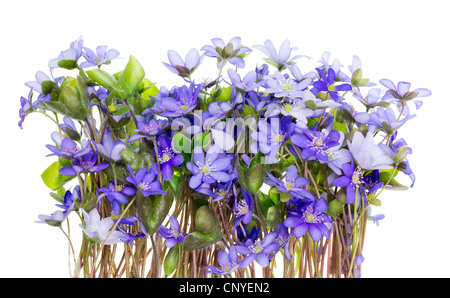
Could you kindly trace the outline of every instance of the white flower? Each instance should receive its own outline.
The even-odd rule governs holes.
[[[365,138],[361,132],[357,131],[353,137],[352,142],[348,142],[348,147],[353,156],[356,160],[361,168],[368,170],[381,169],[387,169],[392,168],[393,161],[391,157],[382,150],[378,145],[374,143],[374,139],[372,134],[369,132]]]
[[[113,231],[109,234],[114,223],[111,217],[101,219],[97,209],[94,209],[88,213],[83,209],[81,209],[84,216],[85,223],[85,227],[83,229],[83,225],[80,225],[86,235],[90,241],[97,243],[104,243],[105,245],[109,245],[122,242],[121,238],[125,240],[126,236],[123,232],[117,231]]]

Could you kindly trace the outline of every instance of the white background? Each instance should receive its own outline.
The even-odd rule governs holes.
[[[414,150],[409,159],[417,178],[415,187],[405,192],[392,192],[383,194],[381,207],[374,208],[374,213],[383,213],[386,217],[379,225],[369,224],[364,252],[363,277],[450,277],[449,236],[448,213],[450,209],[448,184],[449,154],[449,75],[449,19],[445,1],[432,0],[424,1],[287,1],[283,0],[271,1],[83,1],[3,1],[0,5],[0,77],[2,117],[0,156],[0,277],[68,277],[67,242],[58,229],[34,223],[39,214],[49,214],[56,210],[55,201],[47,194],[51,191],[41,181],[40,174],[54,159],[45,157],[49,152],[44,146],[51,143],[50,134],[56,127],[42,115],[32,114],[24,121],[24,131],[17,126],[20,95],[27,97],[28,89],[23,83],[34,80],[35,71],[41,70],[49,74],[47,63],[74,40],[83,35],[85,46],[93,49],[99,44],[120,50],[122,58],[105,70],[122,69],[130,55],[134,55],[144,66],[147,78],[161,85],[170,86],[183,83],[164,67],[160,61],[167,61],[167,50],[174,49],[184,56],[191,47],[199,49],[210,42],[210,38],[219,37],[227,41],[236,36],[242,37],[242,43],[247,46],[261,44],[267,39],[271,39],[277,47],[287,38],[300,49],[294,53],[307,55],[318,61],[323,51],[328,51],[346,67],[354,54],[361,58],[364,76],[375,82],[382,78],[412,82],[412,88],[429,88],[434,94],[426,99],[416,117],[400,130],[400,134]],[[75,239],[79,234],[78,221],[72,220],[71,231]],[[216,71],[214,60],[206,59],[203,66]]]

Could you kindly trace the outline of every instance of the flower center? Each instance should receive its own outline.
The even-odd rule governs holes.
[[[179,237],[179,233],[175,231],[172,230],[171,233],[172,233],[172,237],[174,238],[178,238]]]
[[[328,85],[328,91],[334,91],[335,87],[334,85],[330,85],[329,87]]]
[[[319,223],[321,222],[321,218],[320,214],[316,213],[314,213],[312,207],[310,206],[308,207],[307,207],[302,216],[305,222],[310,223]]]
[[[291,182],[287,182],[285,185],[285,188],[289,190],[290,190],[294,188],[294,186]]]
[[[149,125],[144,125],[142,128],[143,131],[147,133],[151,133],[151,132],[159,129],[161,127],[157,124],[147,124]]]
[[[284,107],[285,110],[289,112],[290,111],[292,110],[292,105],[290,104],[285,104]]]
[[[142,182],[137,186],[141,189],[144,190],[148,190],[150,188],[149,184],[145,183],[146,182]]]
[[[221,269],[225,272],[226,272],[230,271],[232,267],[233,267],[237,264],[235,263],[224,263],[226,264],[221,264]]]
[[[66,152],[71,152],[69,153],[76,154],[79,150],[75,145],[70,147],[64,146],[63,145],[62,150]]]
[[[94,166],[95,162],[87,161],[82,161],[81,163],[80,161],[80,166],[84,168],[86,170],[87,170],[93,166]]]
[[[358,186],[362,183],[362,179],[363,175],[359,166],[355,169],[355,170],[352,175],[352,183],[357,186]]]
[[[245,200],[241,200],[237,205],[235,214],[237,218],[238,217],[247,214],[249,211],[249,207],[246,201]]]
[[[281,145],[279,144],[283,143],[285,137],[284,134],[275,134],[268,137],[269,141],[269,145],[274,146]]]
[[[249,246],[249,248],[252,252],[253,253],[261,253],[263,249],[263,247],[260,241],[257,241],[257,242]]]
[[[174,156],[174,154],[171,148],[167,147],[161,151],[162,155],[159,158],[160,163],[163,164],[171,160]]]

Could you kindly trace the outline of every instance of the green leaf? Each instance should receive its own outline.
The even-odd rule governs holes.
[[[41,174],[41,177],[46,186],[50,188],[51,190],[55,191],[74,178],[74,177],[70,176],[70,177],[59,174],[59,170],[63,167],[57,161],[53,163]]]
[[[124,115],[125,113],[129,112],[131,108],[128,105],[124,104],[119,104],[121,105],[117,105],[115,110],[112,113],[113,115],[118,116]]]
[[[118,81],[123,90],[122,96],[125,98],[129,98],[137,88],[140,84],[144,78],[145,72],[143,68],[139,62],[138,62],[134,56],[130,56],[129,61],[124,70],[120,73]]]
[[[182,246],[183,250],[192,250],[201,249],[210,246],[219,242],[222,238],[222,233],[220,224],[216,214],[210,207],[209,205],[203,205],[199,207],[195,215],[195,226],[196,230],[192,233],[188,234],[185,239]]]
[[[406,146],[402,146],[402,147],[398,149],[394,156],[394,162],[397,164],[401,163],[405,158],[407,153],[407,148]]]
[[[164,272],[166,276],[168,276],[174,272],[178,264],[179,260],[179,243],[177,243],[174,247],[170,248],[165,258],[164,263]]]
[[[152,235],[157,232],[160,227],[167,216],[173,203],[174,197],[172,190],[170,188],[166,191],[168,195],[153,195],[149,198],[152,202],[153,209],[151,213],[151,219],[148,226],[146,226],[146,230],[149,235]]]
[[[228,102],[232,101],[231,100],[231,86],[227,87],[224,87],[219,90],[221,90],[219,94],[215,99],[215,101]]]
[[[76,68],[77,66],[77,61],[73,60],[61,60],[59,61],[58,62],[58,66],[65,69],[72,70]]]
[[[51,197],[61,204],[64,204],[64,197],[63,197],[57,193],[55,193],[51,192],[50,195]]]
[[[255,164],[253,167],[245,169],[245,173],[244,177],[245,181],[245,185],[247,186],[247,190],[252,194],[254,194],[259,191],[264,182],[265,178],[266,175],[264,166],[261,164]]]
[[[362,77],[362,69],[358,69],[354,71],[351,78],[351,83],[353,86],[357,86]]]
[[[178,154],[185,153],[190,153],[192,152],[192,148],[191,146],[192,142],[185,136],[182,133],[178,132],[176,132],[172,140],[173,150],[173,151]]]
[[[140,189],[138,189],[136,194],[136,198],[135,205],[136,203],[137,216],[140,221],[144,226],[146,230],[147,231],[153,230],[152,229],[152,222],[151,224],[152,219],[153,205],[152,201],[149,197],[145,197]]]
[[[137,153],[127,148],[122,150],[121,157],[124,162],[130,165],[130,166],[134,172],[136,172],[145,167],[145,163],[141,156]]]
[[[111,75],[107,72],[103,70],[99,69],[95,69],[93,70],[87,71],[86,74],[94,81],[110,91],[116,91],[116,92],[120,89],[118,85],[118,83],[115,77]]]
[[[97,201],[97,197],[94,193],[90,192],[84,196],[82,203],[83,209],[87,212],[89,212],[94,209],[95,205]]]
[[[41,88],[44,95],[51,93],[56,84],[52,81],[48,80],[49,81],[43,81],[41,84]]]
[[[328,205],[327,210],[327,214],[333,218],[334,219],[343,211],[343,207],[342,203],[337,200],[332,200]]]
[[[208,133],[204,133],[195,135],[193,139],[193,145],[194,147],[199,146],[204,149],[209,145],[211,141],[211,137],[209,131]]]
[[[276,228],[279,223],[281,222],[282,218],[280,210],[276,207],[278,206],[272,206],[268,209],[266,217],[266,221],[269,226],[273,228]]]

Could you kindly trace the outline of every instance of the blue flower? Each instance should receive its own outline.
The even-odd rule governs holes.
[[[106,46],[98,46],[95,53],[91,49],[84,47],[84,55],[83,55],[86,59],[88,61],[80,63],[80,68],[84,68],[103,65],[103,64],[107,64],[112,60],[118,57],[120,54],[117,50],[113,49],[109,49],[108,51]]]
[[[228,253],[223,249],[219,251],[217,257],[217,261],[220,267],[212,266],[207,266],[203,268],[207,270],[204,274],[208,274],[212,273],[218,275],[228,275],[232,273],[240,267],[240,262],[239,264],[237,251],[235,245],[231,245]]]
[[[303,134],[295,134],[291,136],[291,142],[295,145],[303,149],[301,154],[302,158],[307,159],[314,157],[318,160],[326,162],[328,159],[327,150],[332,147],[339,146],[340,135],[338,131],[333,130],[329,131],[325,129],[320,132],[318,131],[307,129],[306,128],[301,130],[305,133]]]
[[[157,146],[159,161],[161,168],[162,175],[164,180],[167,181],[171,180],[172,176],[172,167],[176,166],[180,166],[184,161],[184,157],[180,154],[175,154],[172,149],[171,139],[165,135],[161,135],[158,139],[159,146]],[[154,163],[152,168],[156,173],[157,169],[157,163]]]
[[[266,54],[268,58],[263,58],[267,63],[276,67],[278,71],[283,71],[286,67],[286,65],[290,65],[294,63],[293,61],[301,57],[300,55],[290,58],[292,51],[297,50],[297,47],[293,47],[291,48],[289,40],[285,40],[281,45],[278,52],[277,51],[272,41],[270,40],[266,40],[263,45],[254,45],[253,47],[261,51]]]
[[[180,87],[175,90],[173,98],[169,96],[161,98],[160,104],[162,109],[162,111],[159,115],[167,117],[177,117],[182,116],[187,114],[194,109],[197,105],[199,101],[199,94],[202,88],[193,84],[192,83],[189,87],[185,86]]]
[[[288,167],[286,171],[285,182],[275,177],[267,171],[267,176],[270,178],[266,180],[267,185],[274,186],[279,190],[283,192],[288,193],[296,197],[302,198],[305,197],[312,199],[316,198],[310,193],[310,192],[302,187],[310,183],[310,181],[303,177],[299,177],[297,170],[295,165],[291,165],[293,166]]]
[[[409,120],[415,117],[415,115],[409,115],[400,119],[396,116],[391,107],[385,109],[383,108],[378,108],[370,113],[362,112],[357,113],[353,116],[357,122],[369,125],[372,125],[383,130],[388,134],[391,135]]]
[[[102,143],[94,143],[100,155],[107,160],[111,162],[117,162],[122,160],[121,155],[122,151],[127,148],[124,142],[120,140],[114,141],[113,137],[108,127],[105,132]]]
[[[300,215],[294,215],[288,216],[284,222],[284,225],[289,228],[293,228],[293,233],[296,238],[301,238],[308,231],[313,241],[318,242],[322,237],[329,238],[329,229],[324,223],[332,223],[332,221],[328,215],[326,214],[327,206],[326,200],[323,197],[318,200],[303,209]]]
[[[146,118],[142,117],[138,115],[137,118],[138,119],[137,128],[133,131],[137,133],[132,135],[129,138],[129,142],[133,142],[139,139],[144,138],[149,141],[152,141],[152,136],[155,136],[161,132],[165,128],[171,123],[165,119],[155,119],[150,113]]]
[[[157,174],[152,170],[148,171],[147,168],[141,168],[135,175],[129,163],[127,165],[130,175],[130,176],[126,178],[127,181],[133,184],[136,188],[141,190],[143,195],[146,197],[151,195],[160,194],[167,195],[167,193],[161,189],[161,185],[159,181],[155,181]]]
[[[381,169],[387,169],[392,168],[393,161],[391,157],[381,149],[383,148],[379,144],[375,144],[373,136],[369,131],[365,137],[360,131],[356,131],[353,136],[352,142],[347,141],[347,146],[361,168],[368,170]]]
[[[270,261],[269,256],[271,254],[278,248],[278,244],[274,242],[277,236],[277,231],[273,231],[266,234],[262,241],[253,241],[249,239],[242,245],[237,245],[236,248],[237,252],[241,254],[248,255],[240,261],[240,265],[242,269],[246,268],[249,265],[255,260],[262,267],[267,267]]]
[[[334,85],[336,74],[333,68],[329,68],[327,76],[321,69],[317,68],[316,69],[320,76],[321,79],[314,82],[313,83],[314,88],[310,90],[314,93],[323,92],[328,93],[334,101],[339,101],[340,97],[338,91],[352,91],[352,87],[349,83],[345,83],[338,85]]]
[[[188,162],[186,165],[189,170],[194,175],[190,178],[189,185],[191,188],[196,189],[202,182],[207,183],[213,183],[217,181],[222,182],[227,182],[231,179],[231,175],[224,171],[229,167],[230,163],[230,159],[226,158],[218,158],[223,151],[217,145],[213,145],[208,150],[205,155],[201,147],[197,146],[193,149],[193,162]]]
[[[281,120],[277,117],[272,117],[266,121],[261,119],[258,123],[258,132],[252,132],[251,136],[256,142],[252,143],[250,147],[251,153],[257,154],[259,150],[266,155],[268,163],[275,163],[277,155],[279,149],[286,141],[290,137],[294,130],[294,125],[293,125],[291,117],[283,117]]]
[[[253,217],[253,211],[254,201],[252,195],[246,190],[242,189],[242,199],[238,200],[238,196],[237,196],[235,187],[233,186],[234,191],[235,195],[233,210],[234,218],[234,225],[233,232],[241,223],[245,224],[249,224]]]
[[[241,46],[241,37],[233,37],[226,45],[222,39],[218,38],[213,38],[212,40],[213,46],[209,45],[205,45],[200,49],[205,52],[204,54],[209,57],[217,58],[217,67],[218,69],[222,68],[225,63],[228,62],[233,65],[239,68],[245,68],[245,63],[242,57],[238,57],[243,54],[251,51],[251,49],[247,47]]]
[[[73,162],[73,166],[67,166],[60,169],[59,173],[64,176],[76,176],[84,172],[89,172],[94,173],[99,172],[109,167],[110,163],[108,162],[104,162],[98,163],[98,152],[94,152],[90,152],[74,158]]]
[[[62,51],[58,57],[54,59],[50,60],[48,65],[52,72],[53,68],[57,68],[61,67],[60,65],[61,61],[67,62],[71,63],[65,68],[73,69],[71,68],[76,68],[78,59],[82,56],[83,52],[83,40],[81,36],[80,38],[76,40],[70,44],[70,48],[64,51]]]
[[[250,71],[241,79],[240,75],[234,70],[232,69],[228,69],[228,74],[231,81],[231,83],[238,91],[243,92],[248,92],[253,90],[257,88],[263,84],[264,82],[262,81],[258,82],[256,81],[257,77],[256,72],[254,71]]]
[[[409,115],[409,106],[405,103],[411,102],[415,104],[416,109],[418,109],[422,106],[423,102],[415,98],[422,97],[427,97],[432,94],[430,90],[425,88],[417,88],[410,92],[411,83],[402,81],[398,82],[397,87],[390,79],[381,79],[380,83],[388,89],[383,97],[383,100],[392,100],[397,103],[398,109],[402,111],[404,115]]]
[[[277,71],[273,75],[269,76],[266,76],[265,84],[266,92],[275,95],[273,96],[278,98],[282,97],[295,98],[300,98],[302,95],[302,91],[305,90],[310,83],[312,79],[306,79],[299,82],[291,78],[290,78],[288,74],[283,74]]]
[[[170,229],[166,227],[162,226],[159,229],[159,233],[162,235],[157,237],[165,238],[166,239],[165,244],[168,248],[172,248],[173,247],[178,243],[182,243],[187,235],[186,233],[181,233],[180,230],[180,226],[178,220],[173,216],[169,217]]]
[[[128,196],[131,196],[135,195],[136,191],[134,188],[128,186],[122,185],[118,185],[116,186],[114,182],[110,180],[108,187],[102,187],[97,190],[105,194],[108,201],[112,203],[112,211],[115,215],[119,215],[121,212],[121,204],[126,204],[128,201]]]
[[[193,72],[195,71],[202,61],[204,57],[203,55],[200,56],[198,51],[193,47],[188,53],[184,61],[178,53],[170,49],[167,54],[170,64],[163,62],[164,65],[172,72],[182,77],[186,78],[190,78]]]
[[[341,187],[346,187],[347,204],[351,204],[355,202],[355,196],[358,203],[363,191],[363,187],[365,184],[363,177],[363,172],[359,166],[355,167],[354,168],[353,161],[350,165],[350,163],[343,164],[342,169],[344,175],[335,179],[332,183],[334,186]]]

